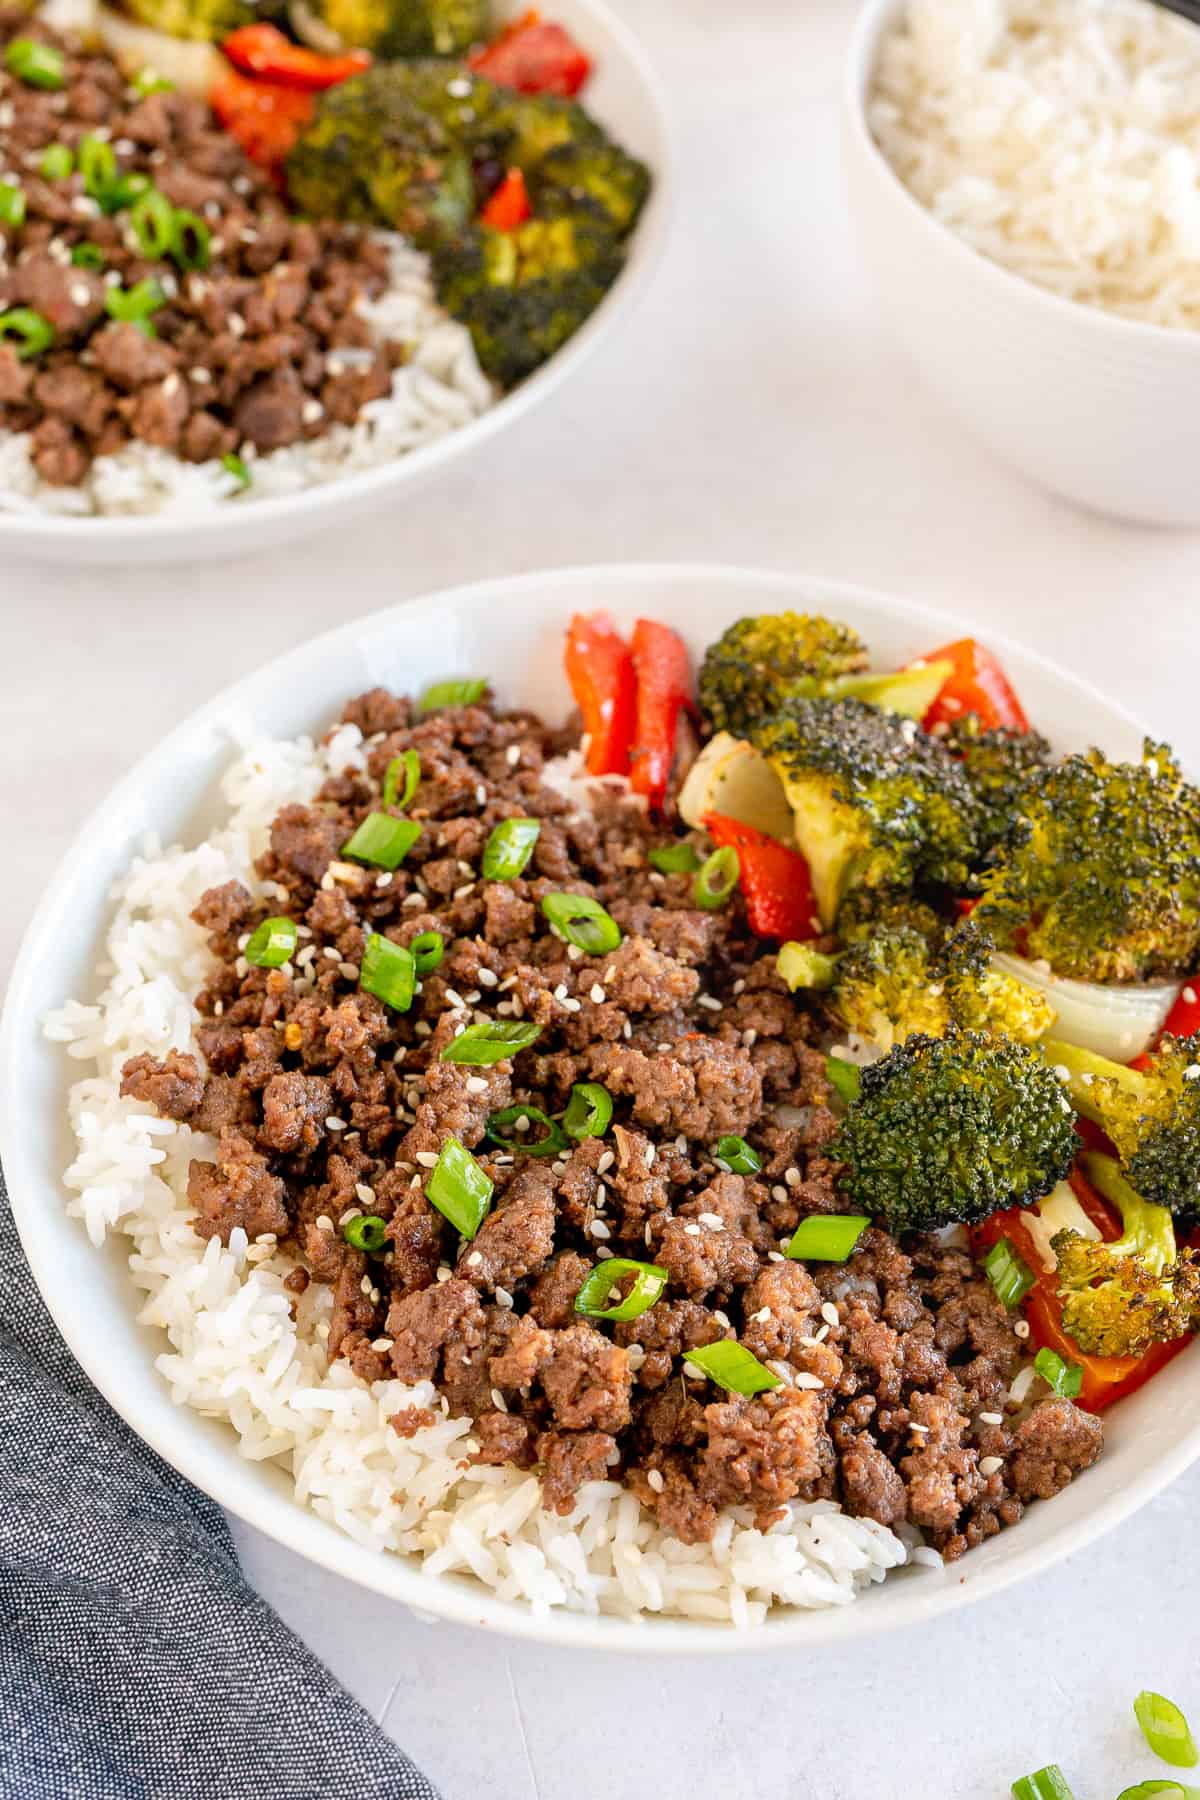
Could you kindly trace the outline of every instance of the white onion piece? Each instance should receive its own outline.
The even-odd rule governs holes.
[[[1022,1223],[1036,1246],[1044,1268],[1052,1272],[1057,1266],[1057,1257],[1051,1246],[1051,1239],[1060,1231],[1069,1229],[1086,1239],[1098,1239],[1101,1233],[1090,1219],[1067,1181],[1062,1181],[1036,1206],[1022,1213]]]
[[[993,958],[994,967],[1044,994],[1058,1014],[1051,1035],[1122,1064],[1145,1052],[1154,1042],[1182,987],[1179,980],[1144,986],[1105,985],[1058,977],[1027,960],[999,952]]]
[[[223,57],[212,43],[173,37],[131,20],[105,6],[98,6],[95,23],[101,40],[117,61],[126,75],[131,77],[146,68],[173,82],[180,91],[204,98],[225,65]]]

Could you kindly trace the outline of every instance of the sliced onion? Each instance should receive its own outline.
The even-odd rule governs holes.
[[[1057,1013],[1052,1035],[1123,1064],[1144,1052],[1154,1043],[1182,985],[1179,980],[1143,986],[1105,985],[1058,977],[1044,967],[1003,952],[993,956],[994,967],[1044,994]]]
[[[1057,1267],[1057,1257],[1051,1246],[1051,1239],[1060,1231],[1069,1229],[1086,1239],[1099,1239],[1100,1232],[1090,1219],[1067,1181],[1062,1181],[1036,1205],[1022,1213],[1022,1224],[1038,1250],[1044,1269],[1052,1271]]]
[[[101,4],[96,11],[95,25],[102,42],[130,79],[146,67],[173,83],[181,91],[202,98],[206,97],[216,78],[227,65],[215,45],[204,41],[174,37],[140,24]]]

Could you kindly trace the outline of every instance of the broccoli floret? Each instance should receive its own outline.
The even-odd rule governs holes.
[[[1005,728],[983,731],[976,714],[963,714],[940,735],[947,748],[961,759],[970,784],[980,805],[980,844],[984,853],[1004,840],[1019,812],[1019,799],[1030,779],[1050,767],[1053,755],[1048,740],[1035,731],[1021,732]]]
[[[633,228],[649,194],[651,182],[647,166],[611,142],[602,139],[598,142],[571,142],[552,149],[537,163],[531,198],[535,213],[547,217],[593,210],[621,236],[627,235]]]
[[[1065,1081],[1077,1111],[1101,1126],[1119,1153],[1129,1183],[1149,1201],[1169,1209],[1176,1218],[1190,1219],[1200,1213],[1200,1038],[1200,1033],[1184,1039],[1167,1037],[1139,1070],[1060,1041],[1047,1040],[1042,1047],[1048,1062]]]
[[[836,919],[836,932],[843,944],[849,944],[887,930],[901,928],[915,932],[924,938],[931,949],[940,948],[946,938],[948,923],[927,901],[911,893],[862,887],[851,891],[842,903]]]
[[[912,1036],[862,1072],[860,1098],[848,1111],[828,1152],[846,1165],[846,1187],[857,1205],[886,1221],[892,1231],[931,1230],[955,1223],[976,1221],[1012,1205],[1029,1205],[1051,1191],[1072,1166],[1076,1145],[1072,1115],[1054,1075],[1031,1047],[952,1029],[945,1037]]]
[[[254,20],[257,9],[247,0],[121,0],[121,9],[142,24],[172,37],[212,42],[218,42],[240,26]]]
[[[951,1019],[964,1030],[991,1033],[1023,1043],[1034,1043],[1052,1029],[1057,1011],[1043,993],[992,964],[993,943],[972,918],[962,922],[948,938],[935,964],[935,975],[944,987]]]
[[[822,683],[866,668],[869,652],[852,628],[821,617],[787,612],[782,614],[743,618],[734,624],[706,652],[698,680],[700,708],[714,731],[726,730],[741,737],[796,693],[810,694],[812,683]]]
[[[751,738],[780,774],[795,818],[797,843],[808,861],[822,924],[832,926],[845,895],[855,887],[909,888],[926,882],[960,888],[977,853],[976,804],[961,767],[937,741],[920,731],[916,723],[855,700],[790,700],[774,717],[752,730]]]
[[[992,867],[982,875],[983,896],[976,916],[1004,948],[1018,944],[1028,958],[1045,958],[1058,975],[1101,982],[1148,981],[1185,973],[1200,955],[1200,791],[1185,783],[1169,749],[1146,742],[1142,764],[1113,764],[1095,749],[1032,776],[1020,796],[1020,814]]]
[[[1106,1356],[1139,1355],[1156,1342],[1169,1342],[1194,1329],[1200,1308],[1200,1262],[1195,1251],[1178,1250],[1170,1211],[1147,1201],[1123,1177],[1116,1162],[1107,1156],[1091,1154],[1081,1159],[1085,1173],[1104,1197],[1117,1206],[1123,1220],[1123,1235],[1115,1241],[1092,1240],[1070,1230],[1060,1231],[1050,1240],[1057,1259],[1063,1325],[1082,1351]]]
[[[326,33],[331,32],[344,46],[364,47],[383,59],[459,56],[491,34],[491,0],[305,0],[305,5]]]

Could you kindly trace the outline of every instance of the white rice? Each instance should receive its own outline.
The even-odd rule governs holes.
[[[294,1263],[281,1250],[234,1233],[228,1248],[193,1234],[185,1187],[189,1161],[212,1154],[214,1142],[119,1095],[120,1069],[130,1055],[194,1048],[192,997],[212,967],[203,932],[187,916],[205,889],[236,877],[257,891],[253,861],[281,804],[310,799],[326,775],[364,762],[358,728],[343,725],[321,746],[308,741],[259,743],[238,758],[222,782],[231,813],[225,826],[191,850],[148,842],[119,886],[94,1003],[72,1000],[47,1020],[46,1032],[86,1069],[69,1096],[78,1153],[67,1172],[68,1208],[98,1246],[112,1229],[131,1239],[130,1270],[144,1297],[140,1318],[166,1335],[157,1366],[177,1402],[229,1422],[247,1459],[276,1461],[293,1473],[297,1498],[366,1547],[409,1555],[429,1573],[467,1574],[507,1600],[630,1616],[657,1612],[743,1627],[760,1622],[771,1607],[843,1606],[909,1558],[920,1537],[847,1516],[833,1503],[797,1504],[766,1534],[741,1509],[726,1512],[712,1545],[688,1547],[658,1526],[633,1495],[611,1480],[587,1483],[567,1520],[542,1510],[538,1479],[510,1468],[463,1465],[476,1445],[469,1419],[450,1419],[430,1384],[363,1383],[342,1360],[327,1366],[323,1342],[332,1301],[329,1287],[310,1283],[292,1319],[284,1280]],[[429,1406],[440,1416],[407,1441],[388,1427],[389,1416],[406,1406]]]
[[[877,142],[911,191],[936,217],[982,254],[1059,295],[1162,326],[1200,327],[1200,31],[1145,0],[911,0],[906,17],[884,43],[868,118]]]
[[[389,234],[390,282],[383,294],[360,305],[377,341],[400,341],[410,349],[409,360],[394,372],[390,395],[368,403],[353,426],[337,424],[314,440],[259,455],[249,446],[241,451],[252,478],[246,489],[218,460],[189,464],[165,449],[133,441],[116,454],[97,458],[79,487],[59,487],[43,482],[32,462],[29,433],[0,433],[0,512],[47,513],[66,516],[169,514],[187,518],[233,500],[239,505],[286,496],[395,459],[473,420],[494,403],[495,390],[479,368],[469,331],[446,315],[436,302],[427,258],[404,240]],[[329,354],[348,364],[365,352],[342,349]]]

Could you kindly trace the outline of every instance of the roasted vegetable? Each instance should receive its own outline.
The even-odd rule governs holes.
[[[1193,1219],[1200,1211],[1200,1036],[1183,1039],[1168,1038],[1135,1069],[1060,1041],[1048,1040],[1042,1047],[1048,1062],[1064,1080],[1077,1110],[1104,1130],[1118,1152],[1130,1184],[1149,1201],[1167,1208],[1178,1218]]]
[[[537,163],[534,190],[534,210],[548,217],[563,212],[596,210],[621,236],[627,234],[635,224],[650,191],[650,175],[644,164],[610,141],[566,143],[552,150]]]
[[[460,56],[490,34],[490,0],[305,0],[295,19],[301,33],[322,50],[334,39],[344,47],[363,47],[383,59]]]
[[[981,849],[986,852],[1004,840],[1019,815],[1019,799],[1031,779],[1049,767],[1053,758],[1048,741],[1035,731],[1021,732],[1005,728],[985,731],[980,727],[976,713],[963,715],[940,735],[947,748],[960,759],[979,804]]]
[[[140,23],[168,36],[216,43],[233,30],[259,17],[256,7],[246,0],[121,0],[120,10]]]

